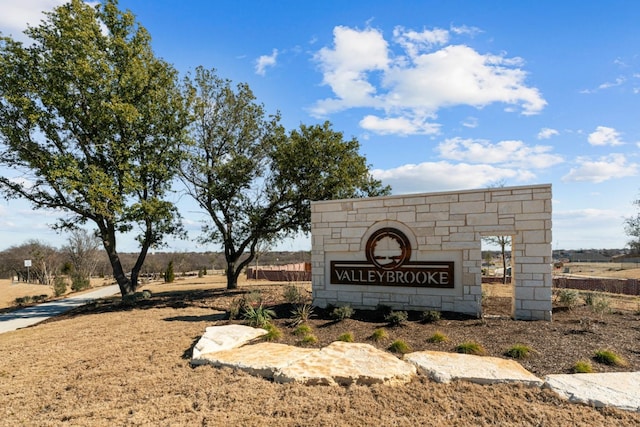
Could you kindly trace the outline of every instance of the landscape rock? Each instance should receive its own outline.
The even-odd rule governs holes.
[[[416,369],[413,365],[409,364],[386,352],[377,349],[369,344],[355,343],[349,343],[337,341],[308,356],[280,369],[274,376],[275,381],[281,383],[296,382],[311,385],[350,385],[354,384],[363,385],[369,385],[382,383],[395,385],[409,382],[416,375]]]
[[[640,412],[640,372],[617,372],[613,373],[556,374],[547,376],[545,386],[571,402],[585,404],[597,407],[604,407],[609,406],[631,411]]]
[[[482,384],[509,383],[516,382],[531,386],[542,386],[544,382],[528,371],[515,361],[492,357],[453,353],[424,351],[406,354],[403,359],[413,364],[423,373],[436,382],[445,383],[455,380],[462,380]]]
[[[201,355],[199,359],[201,363],[208,363],[216,367],[228,367],[241,370],[253,375],[260,376],[266,378],[272,379],[277,371],[298,361],[320,351],[319,349],[313,349],[296,347],[277,343],[263,342],[252,345],[211,353]]]
[[[254,339],[267,334],[267,330],[241,325],[230,324],[232,325],[227,325],[207,327],[204,334],[196,344],[193,350],[191,363],[194,365],[209,363],[207,360],[202,358],[202,355],[221,351],[239,347],[249,342]]]

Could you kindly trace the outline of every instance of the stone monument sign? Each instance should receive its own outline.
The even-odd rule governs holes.
[[[551,185],[538,185],[370,198],[312,202],[312,283],[314,304],[321,307],[348,304],[355,308],[374,309],[379,305],[386,305],[398,310],[434,310],[458,312],[478,316],[482,314],[481,257],[481,241],[484,236],[511,236],[511,265],[513,289],[512,316],[517,319],[538,320],[551,320],[552,299],[551,200]]]

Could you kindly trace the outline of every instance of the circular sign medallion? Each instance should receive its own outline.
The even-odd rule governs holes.
[[[371,235],[366,244],[366,254],[367,260],[379,268],[385,270],[393,270],[399,267],[410,259],[411,251],[410,243],[406,235],[396,229],[387,227],[378,230]]]

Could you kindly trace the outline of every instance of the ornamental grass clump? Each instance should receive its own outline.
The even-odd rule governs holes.
[[[505,355],[514,359],[523,359],[528,358],[531,354],[535,352],[531,347],[524,344],[516,344],[505,351]]]
[[[590,373],[594,372],[591,362],[587,360],[579,360],[573,365],[572,370],[575,373]]]
[[[437,343],[448,342],[449,340],[448,336],[440,331],[436,331],[435,333],[428,338],[427,337],[427,342],[433,343]]]
[[[482,345],[476,342],[472,341],[468,341],[460,344],[455,348],[456,352],[464,354],[479,355],[485,355],[486,351]]]
[[[301,339],[302,344],[305,344],[310,345],[315,344],[318,342],[318,338],[314,335],[312,334],[308,334],[303,336],[302,341]]]
[[[370,337],[371,340],[375,342],[379,342],[387,339],[388,338],[388,334],[387,333],[384,329],[380,328],[375,330],[374,331]]]
[[[264,327],[267,331],[267,335],[264,335],[264,339],[268,341],[275,341],[279,340],[282,336],[282,334],[281,330],[274,325],[270,323]]]
[[[312,332],[312,328],[309,325],[305,324],[300,324],[294,329],[293,334],[297,336],[304,336],[309,334]]]
[[[405,354],[409,352],[411,352],[411,347],[403,340],[396,340],[389,346],[388,350],[394,353]]]
[[[614,352],[610,350],[599,350],[595,352],[594,357],[593,357],[596,362],[612,366],[624,367],[628,366],[628,362],[620,356]]]
[[[291,312],[292,317],[291,320],[291,326],[296,326],[308,322],[314,312],[313,306],[308,304],[300,304],[295,307]]]
[[[261,304],[257,307],[249,306],[245,307],[243,317],[247,322],[249,326],[261,328],[265,328],[276,315],[274,310],[265,307]]]
[[[338,337],[338,341],[346,342],[350,343],[354,342],[354,337],[352,333],[351,332],[347,332],[342,334]]]

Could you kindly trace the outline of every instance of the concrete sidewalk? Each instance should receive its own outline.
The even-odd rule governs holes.
[[[94,290],[83,294],[70,297],[17,310],[4,314],[0,314],[0,333],[12,331],[33,325],[55,316],[59,315],[72,309],[86,304],[96,299],[107,297],[119,293],[119,287],[116,285],[111,285]]]

